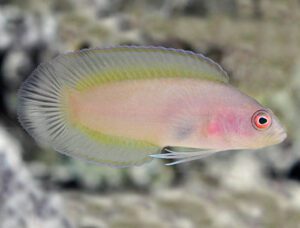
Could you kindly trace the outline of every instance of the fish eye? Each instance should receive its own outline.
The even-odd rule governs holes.
[[[264,130],[268,129],[271,125],[272,122],[271,117],[267,112],[263,110],[258,110],[260,111],[255,112],[252,118],[252,125],[253,125],[255,129],[260,130]]]

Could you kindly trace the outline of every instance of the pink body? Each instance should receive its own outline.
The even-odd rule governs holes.
[[[147,80],[125,81],[97,86],[85,91],[77,92],[70,91],[69,96],[71,115],[76,121],[90,129],[106,134],[114,136],[119,136],[139,140],[147,141],[163,147],[168,145],[186,147],[224,149],[234,149],[236,144],[240,148],[248,145],[241,143],[244,137],[249,138],[256,132],[249,130],[250,120],[245,121],[244,117],[262,108],[256,101],[240,92],[227,84],[191,79],[181,79],[169,79]],[[239,139],[239,144],[234,142]]]

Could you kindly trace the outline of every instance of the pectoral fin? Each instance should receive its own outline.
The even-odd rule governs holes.
[[[187,148],[179,147],[165,147],[163,151],[167,152],[165,153],[148,155],[153,158],[168,159],[177,159],[179,160],[169,163],[165,164],[169,166],[173,165],[186,162],[195,160],[203,158],[211,155],[217,152],[219,152],[222,150],[206,149]]]

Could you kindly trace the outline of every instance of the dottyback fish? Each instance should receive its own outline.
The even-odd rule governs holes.
[[[125,167],[144,164],[154,158],[175,159],[170,165],[201,158],[219,151],[243,149],[256,149],[282,142],[286,136],[285,130],[270,109],[264,107],[254,99],[239,91],[228,83],[228,75],[219,65],[203,55],[181,50],[156,47],[121,46],[103,49],[89,49],[62,54],[46,63],[40,64],[22,85],[18,94],[18,117],[21,124],[38,143],[47,145],[61,153],[93,162],[118,167]]]

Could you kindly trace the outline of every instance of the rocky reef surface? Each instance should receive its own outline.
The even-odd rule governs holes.
[[[4,130],[3,125],[0,128],[0,227],[6,228],[27,227],[33,228],[38,227],[52,228],[56,227],[67,228],[72,227],[70,218],[64,213],[64,205],[61,198],[58,193],[43,190],[33,178],[25,163],[21,160],[21,149],[19,143],[14,139]]]

